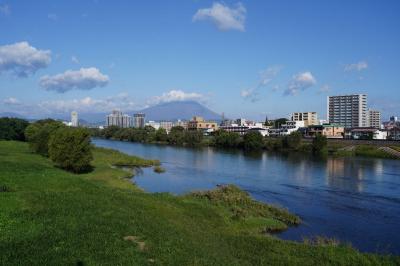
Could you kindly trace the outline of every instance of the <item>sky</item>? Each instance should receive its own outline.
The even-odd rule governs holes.
[[[115,108],[127,113],[160,103],[178,100],[195,100],[215,111],[231,118],[241,117],[264,120],[266,115],[270,118],[286,117],[293,112],[317,111],[321,120],[326,117],[326,101],[327,95],[368,94],[368,107],[382,111],[384,120],[393,115],[400,115],[400,1],[352,0],[322,1],[318,0],[212,1],[203,0],[137,1],[76,0],[66,1],[0,0],[0,112],[14,112],[29,117],[44,117],[76,111],[83,113],[108,112]]]

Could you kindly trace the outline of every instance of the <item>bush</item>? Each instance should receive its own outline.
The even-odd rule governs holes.
[[[303,136],[302,135],[300,132],[296,131],[297,132],[292,132],[292,133],[284,137],[282,141],[283,148],[297,150],[300,146],[301,145]]]
[[[243,148],[246,150],[259,150],[263,148],[264,144],[264,139],[260,132],[254,131],[250,131],[244,135],[243,140]]]
[[[25,135],[31,149],[33,151],[44,156],[48,156],[48,147],[50,136],[56,131],[60,128],[65,128],[65,126],[60,122],[50,119],[40,120],[28,126],[25,131]]]
[[[63,169],[76,173],[81,173],[87,171],[91,169],[90,163],[93,159],[90,141],[90,132],[85,129],[79,128],[60,128],[51,136],[49,144],[49,155],[51,160]]]
[[[160,128],[156,131],[155,136],[155,140],[158,141],[163,142],[167,141],[168,137],[167,132],[164,128]]]
[[[225,148],[235,148],[239,146],[241,141],[240,135],[238,133],[223,131],[225,130],[219,130],[215,132],[214,138],[214,142],[215,146]]]
[[[200,145],[203,139],[203,133],[200,131],[196,130],[194,131],[186,131],[184,135],[184,139],[186,144],[189,146],[195,146]]]
[[[317,134],[315,138],[313,139],[312,144],[312,150],[314,154],[320,154],[326,151],[327,143],[327,138],[324,136],[320,134]]]
[[[3,117],[5,118],[0,118],[0,140],[13,140],[24,141],[25,139],[24,131],[29,124],[26,120],[15,118],[11,118]]]
[[[160,166],[154,166],[153,171],[156,173],[162,173],[166,172],[165,168],[164,168]]]

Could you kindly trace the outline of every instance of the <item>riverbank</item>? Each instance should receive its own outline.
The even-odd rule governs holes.
[[[55,167],[48,159],[29,152],[26,143],[16,142],[0,142],[0,184],[2,188],[0,206],[0,260],[6,264],[75,264],[79,262],[86,264],[124,264],[135,265],[158,264],[183,265],[216,265],[309,264],[354,265],[395,265],[400,263],[399,257],[383,256],[360,253],[348,246],[326,241],[309,241],[305,244],[279,240],[274,237],[260,233],[260,229],[272,228],[276,230],[278,224],[289,226],[294,223],[282,218],[282,212],[278,214],[259,212],[256,203],[241,192],[232,187],[234,199],[239,199],[239,203],[231,200],[224,191],[202,192],[188,196],[176,197],[169,194],[151,194],[143,192],[125,178],[131,175],[121,169],[110,167],[116,163],[110,155],[110,150],[98,149],[94,151],[93,172],[79,175],[71,174]],[[248,212],[248,203],[253,207]],[[235,208],[230,207],[233,202]]]

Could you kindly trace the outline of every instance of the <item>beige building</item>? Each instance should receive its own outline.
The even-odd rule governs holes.
[[[218,126],[216,122],[209,121],[205,121],[204,118],[198,116],[194,116],[188,123],[188,130],[206,130],[210,129],[217,130],[218,128]]]
[[[345,130],[343,126],[334,124],[323,124],[325,125],[320,125],[310,126],[308,129],[308,136],[313,137],[317,135],[322,135],[327,137],[328,138],[344,138]]]
[[[373,110],[368,110],[368,126],[374,128],[379,129],[381,126],[381,113],[379,111]]]
[[[317,113],[315,112],[296,112],[292,114],[291,119],[293,121],[302,121],[304,122],[304,126],[306,127],[319,124],[318,119]]]

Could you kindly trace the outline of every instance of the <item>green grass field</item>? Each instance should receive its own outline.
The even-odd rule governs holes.
[[[102,149],[95,149],[94,154],[94,171],[87,174],[75,175],[54,167],[50,160],[30,152],[26,143],[0,141],[0,265],[202,265],[400,265],[400,257],[363,254],[347,246],[334,244],[317,244],[310,241],[304,244],[281,240],[260,232],[282,228],[299,220],[288,212],[268,206],[261,207],[244,193],[233,189],[233,194],[220,194],[220,191],[177,197],[167,194],[155,194],[145,193],[136,187],[127,179],[128,173],[112,166],[117,163],[128,161],[130,166],[153,165],[155,161],[147,161]],[[228,195],[238,196],[234,201]]]

